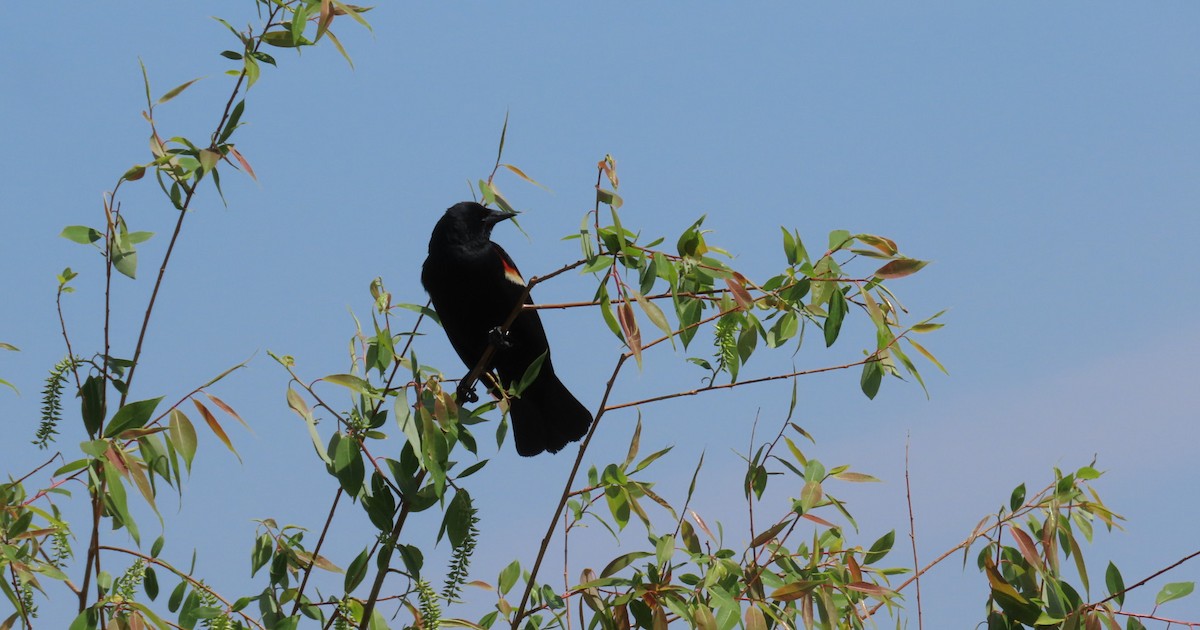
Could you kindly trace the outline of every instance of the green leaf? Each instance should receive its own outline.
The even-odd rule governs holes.
[[[827,347],[832,346],[839,334],[843,319],[846,313],[847,305],[845,298],[841,291],[836,288],[830,292],[830,298],[828,306],[828,312],[824,327],[824,336]]]
[[[351,593],[360,584],[367,574],[368,563],[370,555],[369,548],[364,548],[362,552],[351,562],[346,572],[344,583],[344,588],[346,593]]]
[[[120,474],[115,467],[109,460],[103,459],[103,469],[109,502],[118,517],[136,543],[140,544],[140,536],[137,526],[128,509],[125,489]]]
[[[262,36],[262,40],[269,45],[284,48],[292,48],[301,46],[311,44],[308,40],[301,35],[297,36],[291,31],[281,31],[269,31]]]
[[[519,382],[515,388],[513,393],[518,397],[530,386],[540,373],[541,368],[548,354],[548,350],[534,359],[526,369]]]
[[[877,394],[881,384],[883,372],[881,365],[881,361],[875,360],[871,360],[864,363],[862,374],[860,380],[860,386],[863,392],[869,399],[873,399]]]
[[[508,593],[515,584],[517,579],[521,573],[520,562],[515,560],[504,568],[499,575],[498,584],[499,591],[502,595]]]
[[[608,577],[613,575],[634,562],[640,559],[652,556],[652,553],[643,551],[634,551],[615,558],[601,571],[600,577]]]
[[[319,380],[343,386],[357,393],[368,395],[373,395],[374,390],[369,383],[360,377],[349,374],[336,374],[327,376]]]
[[[186,82],[170,90],[157,100],[157,104],[164,104],[177,96],[193,84],[200,80],[200,77]]]
[[[1116,565],[1110,561],[1107,567],[1106,572],[1105,579],[1109,594],[1114,596],[1114,600],[1118,607],[1123,606],[1125,586],[1121,575]]]
[[[771,541],[776,535],[792,523],[791,520],[785,519],[760,533],[752,539],[749,545],[750,548],[756,548]]]
[[[597,188],[596,193],[596,198],[599,203],[603,203],[612,207],[613,210],[619,209],[623,203],[622,198],[615,192],[604,189]]]
[[[90,436],[98,435],[106,414],[105,401],[105,391],[104,380],[95,375],[91,375],[85,380],[80,392],[82,417],[86,430]]]
[[[98,626],[98,616],[93,608],[88,608],[79,614],[71,623],[68,630],[95,630]]]
[[[1195,586],[1194,582],[1174,582],[1164,585],[1156,596],[1155,601],[1155,606],[1177,599],[1184,597],[1193,592]]]
[[[77,243],[84,244],[88,244],[93,243],[103,238],[103,233],[90,227],[82,226],[67,226],[60,234],[60,236]]]
[[[1022,483],[1014,489],[1010,497],[1010,511],[1015,512],[1023,505],[1026,494],[1026,487],[1024,483]]]
[[[468,534],[471,525],[472,511],[472,503],[468,492],[464,489],[459,489],[446,510],[444,518],[444,525],[449,540],[454,549],[462,545]]]
[[[111,247],[110,255],[113,266],[122,274],[132,279],[136,279],[137,253],[129,237],[130,235],[122,230],[110,241]]]
[[[169,429],[171,443],[174,447],[183,457],[187,468],[189,472],[197,447],[197,436],[193,425],[183,412],[177,409],[173,409],[170,414]]]
[[[883,559],[892,548],[894,543],[895,535],[895,530],[891,530],[873,543],[868,552],[864,557],[863,564],[868,565],[873,564]]]
[[[847,230],[832,230],[829,235],[829,250],[836,251],[850,244],[853,238]]]
[[[104,437],[113,438],[128,429],[141,428],[148,422],[158,404],[164,397],[130,403],[122,407],[117,411],[105,430]]]
[[[268,533],[263,533],[255,540],[255,544],[251,556],[251,577],[270,561],[276,544],[273,538]]]

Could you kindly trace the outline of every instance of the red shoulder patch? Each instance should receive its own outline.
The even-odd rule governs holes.
[[[500,257],[503,266],[504,274],[507,279],[515,284],[523,286],[526,285],[520,273],[515,264],[509,257],[504,250],[497,246],[496,250]]]

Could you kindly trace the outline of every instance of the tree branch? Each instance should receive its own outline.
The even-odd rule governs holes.
[[[124,553],[139,558],[146,562],[165,568],[191,584],[196,588],[204,591],[210,594],[218,600],[225,606],[227,613],[233,613],[232,604],[209,586],[166,562],[154,557],[133,550],[115,546],[101,545],[98,549]],[[260,629],[265,628],[259,622],[242,612],[236,612],[250,624]]]

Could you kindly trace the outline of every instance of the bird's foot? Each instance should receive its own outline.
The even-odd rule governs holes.
[[[456,390],[456,397],[459,401],[463,401],[471,403],[477,402],[480,399],[474,389],[474,384],[472,383],[469,387],[464,383],[460,383]]]
[[[499,350],[506,350],[513,347],[513,343],[508,332],[502,331],[500,327],[496,327],[489,331],[489,342]]]

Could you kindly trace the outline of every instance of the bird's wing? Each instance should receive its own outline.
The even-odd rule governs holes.
[[[525,282],[520,272],[515,263],[503,248],[497,244],[492,243],[494,249],[501,259],[505,278],[511,282],[524,287]]]

